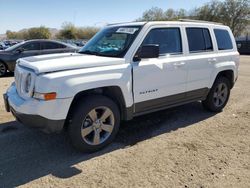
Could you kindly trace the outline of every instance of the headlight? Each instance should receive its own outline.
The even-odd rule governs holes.
[[[30,73],[29,72],[26,78],[25,85],[25,87],[24,88],[26,93],[29,93],[31,86],[32,77]]]

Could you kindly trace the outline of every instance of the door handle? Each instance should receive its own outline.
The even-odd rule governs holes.
[[[173,64],[175,65],[173,66],[180,67],[181,67],[185,65],[187,63],[183,62],[178,62]]]
[[[217,61],[217,59],[216,58],[215,58],[208,59],[208,62],[211,63],[216,63]]]

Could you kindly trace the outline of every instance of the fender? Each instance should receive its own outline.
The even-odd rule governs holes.
[[[236,79],[238,74],[237,64],[233,61],[225,61],[227,62],[222,62],[215,64],[215,66],[213,70],[214,70],[211,74],[211,80],[210,78],[209,88],[211,88],[212,87],[215,80],[218,74],[223,71],[229,70],[233,71],[233,81],[235,82]]]
[[[104,87],[114,86],[118,86],[121,90],[125,99],[125,103],[126,107],[130,107],[133,105],[132,88],[132,79],[131,70],[132,66],[129,64],[121,64],[117,65],[108,66],[100,67],[88,68],[58,72],[43,74],[37,77],[36,82],[35,92],[44,93],[51,92],[55,92],[58,94],[57,97],[59,99],[68,98],[72,98],[80,92],[87,90]],[[47,87],[41,87],[45,85]]]

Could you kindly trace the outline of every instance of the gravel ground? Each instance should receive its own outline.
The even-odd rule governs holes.
[[[197,187],[250,187],[250,98],[250,56],[241,56],[240,74],[237,82],[232,91],[230,100],[223,112],[217,114],[206,112],[198,102],[141,117],[129,122],[124,122],[114,143],[100,152],[89,154],[78,153],[71,148],[65,133],[48,135],[27,128],[16,122],[12,116],[4,111],[3,101],[0,97],[0,187],[78,187]],[[0,92],[3,93],[13,80],[12,76],[1,78]]]

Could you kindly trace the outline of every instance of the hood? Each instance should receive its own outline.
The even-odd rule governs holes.
[[[112,65],[121,64],[125,63],[125,59],[121,58],[104,57],[100,56],[90,55],[74,53],[65,53],[63,54],[57,54],[45,55],[22,58],[17,61],[20,66],[28,68],[34,70],[36,74],[48,72],[50,72],[68,70],[74,69],[87,68]]]

